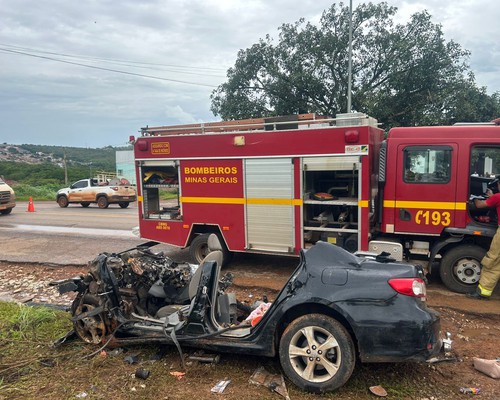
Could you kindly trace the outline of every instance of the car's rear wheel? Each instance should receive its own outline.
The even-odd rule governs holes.
[[[441,279],[445,286],[452,291],[460,293],[468,293],[474,291],[479,281],[481,273],[481,261],[486,253],[485,249],[479,246],[473,245],[463,245],[450,249],[443,257],[439,269]]]
[[[80,203],[82,207],[86,208],[90,206],[90,202],[82,202]]]
[[[118,203],[120,207],[124,209],[128,207],[129,206],[129,202],[120,202]]]
[[[84,317],[73,322],[75,331],[82,340],[88,343],[99,344],[103,342],[106,334],[106,325],[104,316],[102,313],[91,316]],[[77,297],[72,306],[72,311],[73,317],[78,317],[84,314],[92,313],[100,304],[98,298],[89,294],[85,294]]]
[[[62,208],[64,208],[68,207],[69,202],[66,196],[60,196],[57,200],[58,205]]]
[[[336,389],[345,384],[353,372],[355,364],[355,347],[349,334],[339,322],[322,314],[309,314],[298,318],[288,325],[281,338],[279,346],[279,356],[282,367],[288,378],[299,387],[310,392],[320,393]]]
[[[109,203],[106,197],[105,196],[101,196],[100,198],[99,196],[97,203],[99,208],[103,209],[108,208],[109,204]]]

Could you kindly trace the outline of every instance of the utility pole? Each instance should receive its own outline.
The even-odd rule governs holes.
[[[64,148],[63,153],[63,158],[64,174],[65,184],[67,187],[68,183],[68,174],[67,169],[66,156],[66,152]]]
[[[349,11],[349,40],[348,63],[348,78],[347,109],[347,113],[351,113],[352,105],[351,101],[352,83],[352,0],[350,0]]]

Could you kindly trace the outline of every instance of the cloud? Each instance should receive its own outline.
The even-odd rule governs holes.
[[[0,47],[31,54],[36,57],[0,51],[0,140],[15,143],[59,144],[98,147],[123,143],[142,126],[209,121],[216,119],[210,112],[210,94],[213,88],[224,82],[226,69],[234,64],[238,50],[247,48],[268,34],[277,39],[279,25],[296,21],[302,17],[309,21],[318,21],[323,11],[331,5],[331,1],[293,0],[150,0],[146,2],[99,0],[77,2],[58,0],[43,2],[36,0],[0,0],[2,19],[0,26]],[[489,93],[500,89],[500,51],[497,43],[499,10],[491,1],[441,0],[389,0],[389,4],[400,7],[399,18],[403,21],[416,11],[428,9],[435,21],[442,24],[447,40],[453,39],[471,51],[471,64],[479,84],[487,86]],[[67,63],[76,63],[193,83],[191,85],[122,74]],[[46,58],[55,58],[66,62],[58,62]],[[354,0],[354,7],[361,2]]]

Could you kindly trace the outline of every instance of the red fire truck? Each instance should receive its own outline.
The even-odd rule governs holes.
[[[233,252],[298,255],[301,248],[307,248],[319,240],[335,243],[350,251],[389,252],[397,260],[421,258],[428,261],[429,268],[439,265],[441,278],[449,289],[464,293],[473,289],[480,276],[480,261],[487,250],[497,225],[496,215],[490,215],[488,211],[471,209],[470,196],[481,196],[500,169],[500,127],[497,123],[426,127],[392,128],[386,138],[374,119],[363,114],[343,114],[334,119],[307,114],[295,116],[143,128],[138,139],[133,138],[138,183],[140,232],[142,238],[190,249],[191,254],[198,262],[206,255],[208,234],[216,233],[224,247],[226,261]]]

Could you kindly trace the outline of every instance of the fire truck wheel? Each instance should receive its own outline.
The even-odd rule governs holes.
[[[118,203],[120,207],[121,208],[127,208],[129,206],[129,202],[120,202]]]
[[[460,293],[468,293],[474,291],[479,281],[481,270],[481,260],[487,251],[483,248],[475,245],[463,245],[451,249],[443,256],[440,267],[440,277],[445,286],[452,291]]]
[[[198,264],[202,261],[209,252],[208,243],[208,238],[210,235],[210,233],[206,234],[201,234],[194,238],[189,248],[190,255],[194,262]],[[223,257],[222,266],[226,266],[231,260],[234,254],[228,250],[221,239]]]
[[[90,206],[90,202],[82,202],[80,203],[82,207],[86,208]]]
[[[211,234],[201,234],[196,236],[191,243],[189,250],[191,256],[197,264],[200,264],[201,262],[209,252],[208,243],[208,238]]]
[[[109,204],[107,198],[104,196],[102,196],[98,198],[97,203],[99,208],[103,209],[108,208]]]

